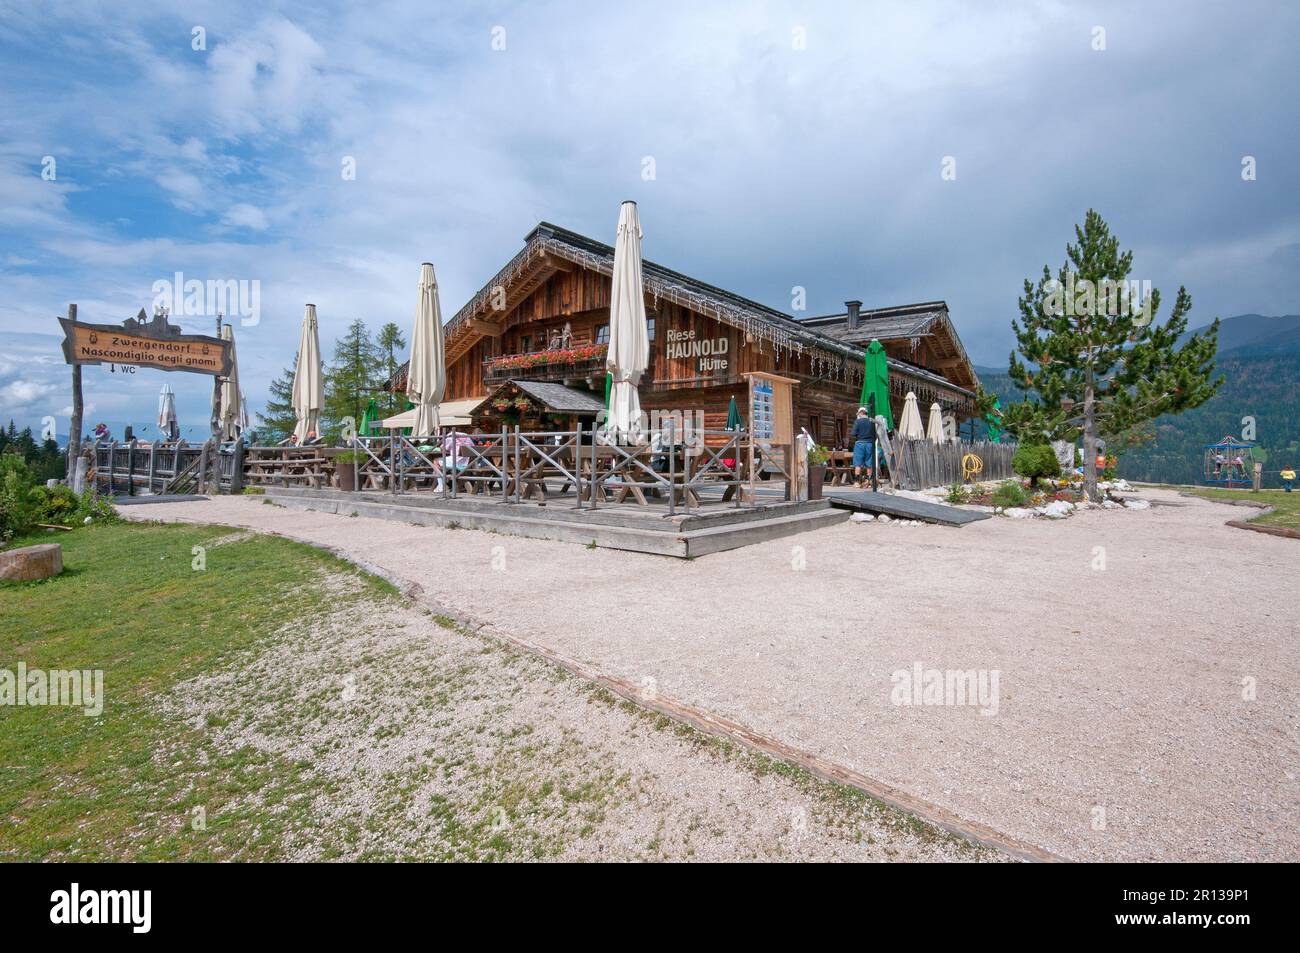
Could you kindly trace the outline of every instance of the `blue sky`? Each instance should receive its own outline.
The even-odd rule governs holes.
[[[831,312],[853,297],[872,307],[943,298],[977,363],[1004,364],[1020,281],[1060,258],[1086,208],[1097,207],[1136,256],[1134,275],[1166,291],[1188,285],[1197,325],[1219,314],[1300,312],[1299,8],[1279,3],[462,3],[73,3],[0,3],[0,417],[36,425],[45,414],[65,418],[71,400],[54,318],[75,300],[83,320],[115,324],[150,303],[154,281],[173,276],[260,281],[260,323],[236,329],[244,392],[259,407],[269,382],[292,358],[304,302],[318,304],[324,350],[352,318],[410,325],[421,260],[437,265],[444,313],[450,315],[520,247],[520,239],[542,218],[611,241],[620,199],[639,200],[648,258],[789,312],[793,286],[807,288],[808,314]],[[85,370],[89,420],[148,422],[164,380],[177,391],[182,419],[205,421],[211,382],[197,375]],[[1257,180],[1242,181],[1242,157],[1255,157]],[[344,157],[355,158],[356,179],[341,176]],[[945,156],[955,159],[956,179],[940,175]],[[44,156],[55,158],[55,179],[42,178]],[[192,49],[195,27],[203,28],[206,49]]]

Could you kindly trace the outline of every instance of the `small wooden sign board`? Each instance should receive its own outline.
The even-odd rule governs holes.
[[[65,333],[63,347],[66,363],[76,366],[109,363],[149,367],[167,371],[183,371],[229,377],[233,362],[231,342],[210,336],[180,333],[179,328],[167,322],[165,315],[156,315],[152,321],[146,321],[143,309],[137,317],[119,325],[99,325],[82,323],[62,317],[58,319]]]

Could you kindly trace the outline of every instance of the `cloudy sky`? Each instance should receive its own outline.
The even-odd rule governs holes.
[[[38,425],[44,415],[66,416],[71,398],[55,320],[75,300],[82,320],[115,324],[151,302],[154,282],[171,277],[260,281],[260,322],[235,328],[246,396],[260,407],[269,381],[292,359],[304,302],[318,304],[324,350],[352,318],[410,325],[421,260],[435,261],[448,316],[493,275],[540,219],[611,241],[620,199],[639,200],[647,258],[789,312],[793,287],[807,288],[808,314],[832,312],[854,297],[871,307],[944,298],[975,361],[1004,365],[1021,280],[1058,261],[1087,207],[1097,208],[1136,257],[1134,274],[1169,292],[1184,283],[1194,297],[1193,325],[1230,313],[1300,313],[1299,4],[1242,2],[754,3],[357,3],[0,2],[0,418]],[[210,381],[194,374],[112,374],[107,367],[85,369],[89,420],[148,422],[164,380],[176,389],[185,421],[206,421]],[[192,318],[187,328],[208,332],[212,318]],[[1243,158],[1253,157],[1255,180],[1243,179]]]

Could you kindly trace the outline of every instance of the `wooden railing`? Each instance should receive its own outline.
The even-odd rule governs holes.
[[[159,495],[197,493],[237,493],[243,489],[244,449],[243,443],[223,444],[210,440],[202,444],[192,445],[183,440],[146,443],[133,440],[128,442],[104,441],[95,444],[91,452],[95,487],[100,494],[133,496],[143,494]]]

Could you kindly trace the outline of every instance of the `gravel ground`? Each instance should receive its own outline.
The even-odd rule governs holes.
[[[1296,541],[1226,528],[1240,510],[1158,489],[1133,494],[1154,501],[1148,510],[1083,511],[1064,521],[992,519],[961,528],[858,522],[690,561],[503,536],[287,510],[247,497],[123,509],[132,517],[220,523],[265,530],[337,548],[412,581],[448,610],[541,644],[615,677],[654,685],[659,694],[704,708],[1022,840],[1070,858],[1114,860],[1300,860],[1300,640]],[[997,677],[996,704],[894,704],[898,673],[917,667]]]
[[[319,584],[321,614],[287,626],[261,645],[232,659],[223,671],[178,684],[161,702],[165,713],[200,728],[222,756],[253,749],[310,772],[296,781],[312,791],[309,810],[294,813],[284,844],[287,860],[600,860],[1001,861],[1005,855],[968,843],[858,794],[647,713],[531,654],[441,619],[397,596],[329,610],[338,587],[354,587],[352,577],[322,572]],[[235,807],[276,808],[286,802],[270,771],[267,784]],[[177,756],[165,746],[155,756],[167,763]]]

